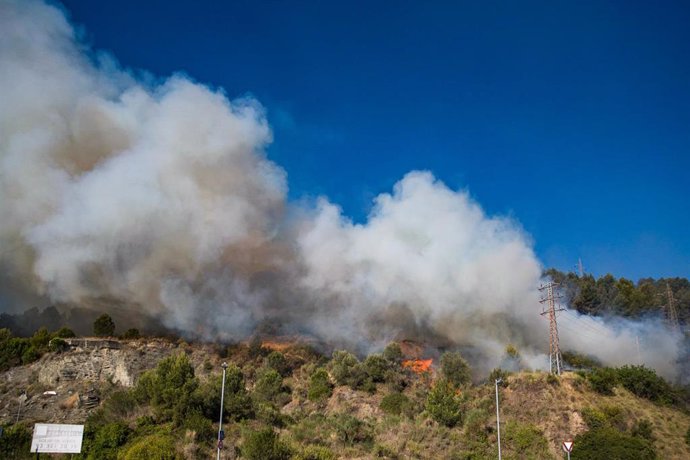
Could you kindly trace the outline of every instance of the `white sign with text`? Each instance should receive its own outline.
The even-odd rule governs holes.
[[[30,453],[81,453],[84,425],[56,424],[35,424]]]

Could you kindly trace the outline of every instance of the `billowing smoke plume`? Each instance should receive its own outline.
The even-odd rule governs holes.
[[[35,1],[1,1],[0,16],[0,258],[2,296],[17,299],[43,294],[54,301],[83,306],[106,299],[136,308],[192,336],[229,339],[247,337],[260,323],[271,322],[284,332],[302,332],[365,350],[400,337],[418,338],[467,348],[485,370],[498,364],[507,343],[516,343],[532,367],[545,367],[548,324],[539,317],[538,288],[542,270],[528,238],[512,219],[487,216],[467,192],[450,190],[427,172],[411,172],[396,184],[392,193],[379,195],[365,224],[354,224],[324,197],[311,208],[286,202],[286,173],[263,155],[272,135],[262,106],[251,98],[231,101],[222,93],[179,76],[156,82],[136,78],[102,55],[98,59],[81,43],[60,9]],[[676,336],[652,333],[660,330],[655,323],[613,325],[575,316],[561,335],[565,347],[594,354],[609,363],[635,362],[637,341],[654,340],[656,353],[640,352],[639,359],[670,375],[678,348]]]

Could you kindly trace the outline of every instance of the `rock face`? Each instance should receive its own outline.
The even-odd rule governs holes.
[[[181,352],[176,345],[163,340],[135,341],[122,341],[87,338],[65,339],[70,349],[60,353],[47,353],[38,361],[28,365],[15,367],[0,375],[0,423],[14,422],[16,419],[56,423],[83,423],[90,412],[99,406],[102,394],[118,387],[132,387],[143,372],[154,367],[163,358],[175,352]]]
[[[83,339],[66,341],[73,348],[71,352],[55,356],[52,360],[44,361],[38,371],[38,382],[48,386],[57,386],[61,383],[72,381],[109,382],[128,387],[134,386],[135,378],[143,370],[137,365],[141,360],[137,359],[139,355],[136,350],[128,346],[124,348],[119,342]]]

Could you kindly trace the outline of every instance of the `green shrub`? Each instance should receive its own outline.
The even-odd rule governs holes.
[[[603,368],[597,368],[586,374],[586,377],[594,391],[604,395],[613,395],[613,389],[618,383],[618,374],[615,369],[605,367]]]
[[[551,385],[554,386],[560,386],[560,380],[558,376],[554,374],[550,373],[548,373],[546,378],[546,382]]]
[[[140,333],[138,329],[134,328],[131,328],[126,330],[122,336],[123,339],[126,339],[131,340],[140,338]]]
[[[596,368],[601,367],[601,362],[592,356],[586,355],[573,351],[563,351],[562,354],[563,361],[571,366],[571,367],[579,369],[592,369]]]
[[[429,393],[426,402],[426,410],[434,420],[448,427],[452,427],[458,424],[461,419],[461,413],[460,400],[456,393],[455,386],[447,380],[443,379],[439,379]]]
[[[687,433],[686,431],[685,440],[688,445],[690,445],[690,428],[689,426]]]
[[[175,440],[171,435],[158,434],[154,434],[142,438],[136,441],[121,454],[120,460],[177,460],[183,457],[178,455],[175,448]]]
[[[278,351],[271,351],[266,358],[266,365],[271,368],[278,372],[282,377],[288,376],[291,372],[290,366],[284,354]]]
[[[129,390],[118,390],[111,394],[109,398],[104,401],[103,408],[106,414],[113,417],[126,418],[134,412],[137,406],[137,400],[133,392]]]
[[[494,368],[487,377],[487,381],[489,385],[494,385],[496,380],[500,379],[501,381],[498,386],[504,387],[508,387],[507,379],[512,374],[508,371],[498,368]]]
[[[652,423],[648,420],[639,420],[636,424],[630,433],[634,436],[643,438],[653,442],[655,438],[653,434],[653,427]]]
[[[183,421],[185,414],[194,404],[193,396],[198,386],[198,381],[194,375],[194,369],[185,353],[180,354],[163,359],[154,370],[145,372],[140,378],[134,392],[135,397],[141,402],[150,402],[156,412],[157,417],[162,421],[172,420],[179,426]]]
[[[384,349],[383,354],[383,358],[390,362],[392,365],[400,366],[404,358],[400,345],[396,342],[392,342]]]
[[[317,368],[311,376],[307,396],[310,401],[317,401],[327,399],[332,395],[333,387],[330,381],[327,371],[323,368]]]
[[[66,327],[61,327],[63,328],[58,329],[54,334],[55,337],[62,338],[71,338],[76,337],[76,334],[70,329]]]
[[[224,402],[224,413],[225,417],[233,421],[238,421],[250,418],[254,416],[254,405],[250,395],[246,390],[244,376],[241,370],[233,364],[230,364],[226,370]],[[199,387],[195,392],[194,399],[197,403],[205,417],[215,421],[218,416],[218,409],[220,405],[222,380],[221,375],[215,375]]]
[[[67,342],[60,338],[57,337],[50,340],[49,345],[48,347],[51,352],[55,352],[59,353],[68,349],[68,347]]]
[[[32,347],[39,351],[45,351],[48,347],[49,342],[51,338],[51,336],[46,327],[42,327],[36,331],[30,339],[30,343]]]
[[[93,328],[94,335],[99,336],[113,336],[115,329],[115,325],[111,317],[107,314],[103,314],[94,321]]]
[[[87,454],[86,460],[116,460],[118,456],[118,452],[122,446],[126,444],[131,433],[131,431],[125,423],[121,422],[111,422],[96,428],[93,434],[92,441],[88,444],[88,448],[82,450]]]
[[[333,353],[332,358],[328,366],[333,377],[338,385],[350,385],[355,380],[359,380],[359,376],[353,376],[353,374],[357,373],[357,369],[359,362],[357,358],[353,354],[343,350],[338,350]]]
[[[644,366],[629,366],[625,365],[617,370],[618,378],[620,384],[635,395],[660,403],[672,403],[675,399],[672,387],[661,377],[657,375],[655,371]]]
[[[549,458],[548,446],[548,442],[541,430],[531,424],[527,424],[514,421],[509,421],[505,427],[505,449],[514,452],[516,458]]]
[[[242,457],[252,460],[286,460],[290,459],[292,453],[288,445],[280,440],[277,434],[270,427],[256,431],[247,431],[243,437],[243,442],[241,448]]]
[[[32,434],[31,429],[22,422],[17,424],[3,425],[3,433],[0,439],[0,458],[11,459],[17,459],[34,458],[29,453],[31,444]]]
[[[387,395],[383,397],[379,406],[383,412],[388,414],[395,415],[401,415],[405,409],[409,407],[411,403],[408,397],[403,394],[398,392],[387,394]]]
[[[332,420],[338,438],[344,445],[351,445],[357,443],[362,443],[371,441],[372,439],[371,427],[369,425],[353,416],[348,414],[337,414]]]
[[[608,460],[612,459],[623,460],[652,460],[657,458],[655,449],[652,443],[646,439],[629,435],[611,427],[603,427],[605,428],[592,429],[575,437],[574,442],[575,447],[571,455],[572,460],[584,459],[589,460]]]
[[[213,439],[215,431],[211,421],[198,411],[193,411],[189,413],[184,421],[183,427],[187,430],[191,431],[195,433],[195,439],[198,441]]]
[[[469,366],[459,352],[446,352],[441,357],[441,371],[446,380],[456,387],[469,383],[471,379],[471,371]]]
[[[326,447],[313,445],[308,445],[304,450],[294,457],[297,460],[335,460],[337,457],[335,453]]]
[[[371,381],[375,383],[381,383],[385,381],[387,373],[390,368],[390,363],[382,355],[374,354],[367,357],[363,364],[366,374]]]
[[[254,398],[259,401],[270,402],[276,402],[277,398],[283,391],[283,380],[280,374],[275,370],[271,368],[262,368],[259,372],[253,393]]]
[[[40,351],[36,349],[33,345],[31,345],[25,349],[21,356],[22,364],[28,364],[35,361],[39,359],[41,355]]]

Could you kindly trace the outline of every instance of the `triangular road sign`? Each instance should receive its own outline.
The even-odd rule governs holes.
[[[568,441],[563,441],[562,446],[563,450],[566,452],[572,452],[573,445],[573,441],[571,440],[566,440]]]

